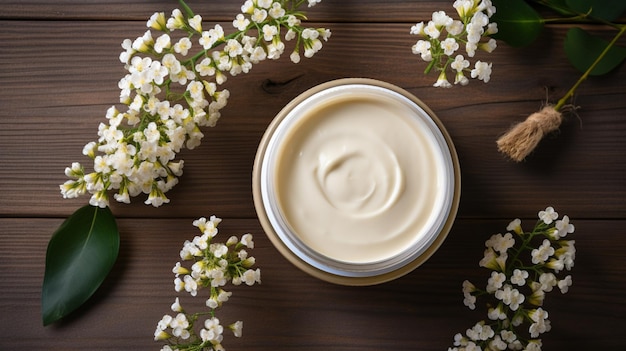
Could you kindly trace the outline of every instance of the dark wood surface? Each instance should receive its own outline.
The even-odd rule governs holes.
[[[332,38],[316,56],[295,66],[285,57],[277,62],[262,62],[246,75],[233,78],[225,84],[232,96],[217,127],[205,131],[206,138],[197,150],[182,152],[186,170],[179,185],[169,193],[171,203],[155,210],[137,199],[130,205],[112,204],[121,233],[120,258],[101,288],[87,304],[60,324],[43,328],[40,315],[40,295],[47,241],[62,221],[88,199],[63,200],[57,186],[66,180],[62,170],[74,161],[86,161],[80,152],[84,144],[93,139],[108,107],[118,101],[117,81],[125,74],[118,58],[121,40],[138,36],[145,30],[145,20],[155,11],[169,11],[177,5],[175,1],[29,1],[2,1],[0,47],[0,350],[147,350],[160,348],[152,339],[156,322],[167,312],[174,297],[171,269],[184,240],[196,235],[191,223],[197,217],[215,214],[224,218],[220,231],[231,234],[255,233],[256,248],[252,251],[262,271],[262,285],[237,289],[222,312],[227,316],[245,321],[244,338],[224,342],[229,350],[447,350],[456,332],[462,332],[487,315],[480,307],[474,313],[462,305],[461,283],[465,279],[485,281],[489,272],[479,267],[485,240],[517,217],[533,224],[537,211],[552,205],[576,224],[577,259],[572,273],[574,283],[568,294],[550,293],[545,299],[553,330],[543,336],[544,350],[620,350],[626,342],[626,179],[626,68],[622,66],[608,76],[588,78],[575,96],[579,116],[568,117],[559,132],[545,139],[527,161],[519,164],[507,160],[496,151],[495,140],[512,124],[540,108],[546,100],[556,101],[580,76],[565,59],[561,44],[568,25],[550,25],[533,46],[518,50],[502,44],[488,58],[495,68],[490,83],[472,81],[468,87],[443,90],[430,87],[436,77],[423,75],[424,64],[410,50],[416,38],[408,34],[411,24],[428,19],[434,10],[452,11],[451,1],[359,1],[325,0],[309,12],[311,22],[332,29]],[[427,263],[405,277],[373,287],[340,287],[310,277],[287,262],[264,236],[253,207],[251,189],[252,162],[262,133],[275,114],[293,97],[319,83],[342,77],[369,77],[393,83],[413,93],[431,107],[446,126],[456,146],[462,169],[462,192],[458,217],[446,242]],[[208,21],[230,22],[239,9],[240,1],[193,1],[188,3]],[[588,28],[608,36],[614,33],[600,26]]]

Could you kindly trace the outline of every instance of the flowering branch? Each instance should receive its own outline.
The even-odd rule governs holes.
[[[155,341],[163,341],[168,343],[162,347],[161,351],[184,350],[224,350],[222,344],[224,327],[216,316],[216,310],[229,300],[232,293],[223,289],[229,282],[234,285],[244,284],[251,286],[257,283],[261,283],[260,270],[251,268],[255,263],[255,258],[248,255],[247,249],[254,249],[254,242],[251,234],[244,234],[240,239],[232,235],[225,244],[211,242],[218,233],[217,226],[222,220],[212,215],[208,220],[203,217],[192,223],[202,232],[191,241],[186,240],[180,253],[181,260],[193,262],[189,268],[185,267],[178,261],[172,270],[176,277],[174,281],[176,292],[186,291],[192,296],[196,297],[201,289],[209,289],[209,295],[206,304],[208,312],[189,313],[181,306],[178,296],[170,308],[176,315],[165,314],[157,324],[154,334]],[[242,336],[243,321],[237,321],[227,326],[236,338]],[[201,321],[202,326],[197,330],[197,323]]]
[[[89,205],[77,210],[55,233],[49,243],[46,255],[46,269],[42,291],[42,318],[45,325],[56,322],[80,306],[95,292],[110,270],[118,255],[119,234],[115,220],[109,209],[109,192],[115,189],[114,200],[129,203],[131,197],[148,194],[145,203],[157,207],[170,201],[164,194],[177,184],[183,170],[183,161],[176,158],[180,150],[197,148],[204,135],[201,128],[215,126],[230,95],[229,90],[217,88],[229,77],[249,72],[253,65],[265,60],[276,60],[286,51],[285,42],[296,41],[289,57],[293,63],[299,63],[302,53],[308,59],[318,52],[331,33],[328,29],[304,27],[301,22],[307,18],[299,8],[306,2],[310,8],[322,0],[246,0],[232,23],[234,30],[229,34],[219,23],[207,30],[200,15],[195,14],[182,0],[178,0],[183,10],[175,9],[168,18],[163,12],[154,13],[147,22],[148,31],[134,40],[125,39],[122,44],[123,52],[118,56],[127,73],[119,82],[121,108],[112,105],[106,112],[107,123],[99,123],[97,140],[87,143],[82,152],[93,160],[93,171],[89,172],[77,161],[64,170],[69,179],[59,187],[64,198],[74,198],[90,192]],[[229,272],[234,279],[250,279],[248,272]],[[82,243],[73,246],[66,243]],[[251,262],[241,257],[242,262]],[[190,321],[198,318],[190,316]]]
[[[463,55],[456,53],[462,43],[468,57],[473,58],[478,49],[491,53],[496,47],[496,40],[488,37],[498,32],[497,23],[490,23],[490,17],[495,13],[495,9],[490,0],[456,0],[453,5],[461,20],[455,20],[442,11],[433,12],[432,19],[428,23],[420,22],[412,27],[410,33],[422,37],[412,48],[413,53],[420,56],[423,60],[429,63],[424,73],[429,73],[433,68],[440,73],[434,86],[448,88],[452,86],[447,77],[447,70],[451,69],[455,75],[454,84],[468,85],[469,80],[465,74],[469,72],[470,78],[476,78],[485,82],[489,82],[492,69],[492,64],[477,60],[473,69],[469,69],[470,63]],[[441,39],[445,32],[445,39]],[[481,41],[484,37],[488,41]]]
[[[489,322],[482,320],[466,331],[465,335],[459,333],[455,335],[454,347],[449,348],[449,351],[503,350],[508,348],[512,350],[540,351],[542,343],[539,335],[549,331],[551,327],[547,311],[542,308],[546,292],[551,292],[556,286],[564,295],[572,284],[571,274],[559,279],[557,275],[564,270],[570,271],[574,265],[575,253],[575,240],[563,240],[567,235],[573,233],[575,228],[567,215],[558,220],[558,214],[551,206],[538,213],[539,220],[530,232],[523,232],[520,219],[516,219],[508,225],[506,234],[495,234],[485,242],[486,249],[479,265],[492,270],[485,289],[480,289],[467,280],[463,282],[464,304],[473,310],[478,296],[487,300]]]
[[[157,207],[170,201],[164,194],[177,184],[183,170],[183,160],[177,160],[176,155],[184,148],[193,149],[199,145],[204,135],[200,128],[215,126],[230,95],[228,90],[218,90],[218,86],[226,82],[227,77],[249,72],[253,65],[267,59],[276,60],[285,52],[285,41],[297,41],[289,59],[295,63],[299,62],[301,49],[307,58],[312,57],[330,36],[329,29],[302,27],[305,14],[297,9],[306,1],[270,0],[247,0],[232,23],[236,30],[228,35],[219,23],[207,30],[203,28],[202,17],[193,13],[184,2],[180,1],[184,11],[175,9],[168,19],[163,12],[156,12],[147,22],[148,32],[132,41],[128,38],[121,44],[125,51],[120,54],[120,59],[128,73],[119,81],[120,102],[127,107],[122,111],[113,105],[106,113],[108,124],[101,123],[98,129],[99,140],[88,143],[82,152],[93,160],[93,172],[87,173],[81,163],[75,162],[64,171],[70,179],[59,187],[64,198],[74,198],[86,193],[92,194],[89,203],[93,206],[105,207],[109,205],[108,190],[118,190],[114,197],[119,202],[130,203],[130,198],[143,193],[149,195],[145,203]],[[308,0],[308,5],[313,6],[321,0]]]
[[[515,125],[499,138],[496,143],[499,151],[514,161],[521,162],[533,151],[545,135],[557,130],[562,125],[563,113],[576,108],[569,104],[579,86],[591,75],[601,75],[609,72],[626,58],[626,48],[620,47],[615,44],[626,31],[626,25],[610,22],[621,14],[626,8],[625,2],[610,3],[600,0],[584,0],[577,2],[566,2],[550,0],[532,0],[559,13],[568,21],[593,22],[609,25],[618,30],[612,40],[608,42],[589,34],[582,29],[575,27],[570,29],[565,40],[565,50],[569,60],[577,69],[583,72],[574,85],[554,105],[548,104],[539,111],[532,114],[524,121]],[[526,41],[530,44],[539,33],[543,22],[562,20],[561,18],[553,19],[543,19],[521,0],[510,1],[506,0],[507,7],[517,10],[511,13],[514,19],[520,11],[530,14],[522,26],[534,28],[528,31],[534,34]],[[512,36],[519,36],[512,29],[503,39],[507,40]],[[504,20],[511,20],[505,17]]]

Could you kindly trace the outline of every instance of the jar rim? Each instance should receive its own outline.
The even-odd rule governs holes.
[[[364,78],[346,78],[323,83],[302,93],[285,106],[276,116],[268,127],[258,147],[253,169],[253,195],[255,207],[260,222],[269,239],[279,252],[293,264],[308,274],[329,282],[344,285],[372,285],[395,279],[410,272],[426,261],[442,244],[451,227],[457,212],[460,195],[460,172],[457,154],[451,139],[442,123],[423,102],[405,90],[391,84],[377,80]],[[374,262],[348,262],[328,257],[310,248],[299,239],[282,216],[273,193],[271,178],[272,174],[271,168],[274,161],[276,145],[280,143],[283,133],[297,123],[302,111],[321,101],[335,98],[340,94],[353,94],[355,90],[389,97],[411,109],[415,116],[428,124],[428,128],[437,141],[437,150],[441,152],[444,160],[445,186],[446,190],[436,218],[425,240],[419,240],[396,255]]]

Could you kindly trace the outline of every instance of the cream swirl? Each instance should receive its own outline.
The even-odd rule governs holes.
[[[370,133],[365,134],[356,132],[328,136],[319,146],[317,164],[313,169],[319,190],[329,204],[346,215],[357,218],[364,218],[376,216],[390,209],[392,205],[396,203],[402,189],[404,180],[400,166],[394,152],[384,143]]]
[[[299,116],[282,135],[276,154],[274,185],[278,206],[284,220],[302,243],[323,256],[343,262],[364,263],[386,260],[418,244],[432,225],[443,201],[442,178],[443,157],[427,125],[415,117],[415,111],[385,96],[346,94],[335,96],[324,96],[318,104],[308,105],[306,111],[296,111]]]

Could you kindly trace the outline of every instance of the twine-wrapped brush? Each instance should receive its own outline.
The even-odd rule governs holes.
[[[545,135],[550,133],[558,129],[563,119],[562,113],[556,110],[553,105],[547,105],[539,111],[532,114],[524,121],[515,125],[497,140],[498,150],[517,162],[523,161],[535,148]]]

